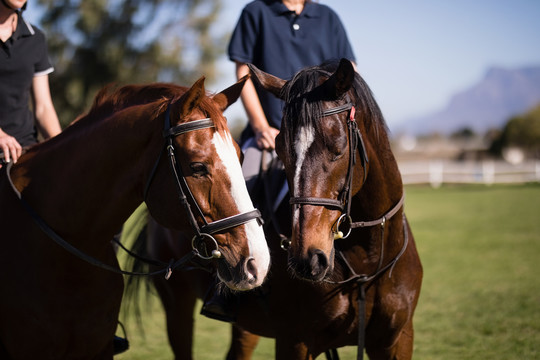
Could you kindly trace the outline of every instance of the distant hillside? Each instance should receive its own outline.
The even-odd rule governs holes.
[[[404,122],[404,130],[417,134],[423,134],[436,132],[447,134],[466,127],[473,129],[475,132],[482,133],[489,129],[502,127],[510,117],[523,113],[529,110],[540,102],[540,66],[516,69],[490,68],[484,78],[476,85],[453,96],[446,108],[438,112]]]

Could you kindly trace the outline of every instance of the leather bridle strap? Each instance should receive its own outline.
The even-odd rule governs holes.
[[[290,204],[304,205],[323,206],[327,207],[334,208],[343,212],[344,210],[344,205],[342,201],[334,199],[327,198],[309,197],[293,197],[289,200]]]
[[[348,102],[344,104],[339,106],[328,109],[324,111],[323,112],[323,117],[328,116],[334,115],[342,112],[350,110],[353,106],[354,105],[350,102]]]
[[[366,221],[354,222],[350,224],[351,229],[352,228],[357,228],[370,227],[383,224],[388,220],[394,216],[402,207],[404,203],[405,195],[403,194],[399,201],[395,204],[393,208],[385,214],[385,215],[378,219],[370,221]]]
[[[205,119],[196,120],[189,122],[177,125],[176,126],[164,129],[163,133],[163,137],[168,138],[173,137],[193,131],[208,128],[215,127],[213,120],[210,118],[203,118]],[[170,108],[168,108],[166,115],[166,121],[168,120],[170,125]]]
[[[242,225],[250,221],[255,219],[258,221],[259,225],[263,225],[262,215],[258,209],[255,209],[250,211],[231,216],[226,218],[214,221],[206,225],[201,227],[201,233],[212,234],[217,233],[228,229],[234,227]]]

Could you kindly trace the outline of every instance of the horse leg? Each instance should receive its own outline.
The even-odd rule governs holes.
[[[193,331],[194,322],[193,313],[197,298],[195,290],[190,284],[186,274],[182,272],[177,272],[168,280],[161,277],[154,278],[154,283],[159,295],[166,313],[167,332],[171,348],[177,360],[192,360]]]
[[[276,338],[276,360],[313,360],[313,356],[310,352],[308,348],[304,343],[298,342],[294,342],[288,339]]]
[[[412,359],[414,338],[414,333],[413,324],[411,319],[401,332],[398,341],[396,345],[397,349],[396,352],[396,359],[403,359],[407,360]]]
[[[231,345],[228,353],[226,359],[229,360],[250,360],[255,349],[259,341],[260,337],[245,330],[241,328],[236,325],[232,325],[232,334]]]
[[[412,318],[410,318],[397,336],[392,344],[386,344],[382,341],[373,340],[373,341],[368,338],[366,344],[366,351],[370,360],[411,360],[413,352],[413,339],[414,335]],[[378,329],[378,334],[383,334],[385,330],[381,329]],[[371,332],[375,329],[371,329],[369,331]]]

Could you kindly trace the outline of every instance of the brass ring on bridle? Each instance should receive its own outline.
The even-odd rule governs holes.
[[[336,222],[334,234],[334,240],[339,239],[346,239],[350,234],[352,230],[351,223],[352,225],[352,220],[350,216],[346,214],[342,214],[338,219]],[[347,222],[349,223],[348,232],[344,235],[342,231],[340,231],[339,226]]]
[[[216,240],[212,235],[205,233],[200,233],[202,234],[196,235],[192,238],[192,249],[196,251],[197,255],[201,258],[207,260],[213,259],[213,258],[217,259],[222,257],[222,253],[219,249],[219,246]],[[204,245],[204,249],[200,249],[198,247],[200,243],[207,244],[203,240],[205,237],[211,240],[215,246],[215,249],[211,251],[210,255],[208,255],[208,251]],[[200,251],[204,250],[204,254]],[[196,242],[199,241],[199,243],[198,245]]]

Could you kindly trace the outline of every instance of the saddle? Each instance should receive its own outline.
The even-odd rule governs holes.
[[[257,146],[254,138],[250,138],[242,148],[244,155],[244,160],[242,166],[243,175],[246,181],[247,188],[255,207],[259,209],[261,213],[266,226],[272,225],[278,234],[283,234],[283,230],[276,219],[276,213],[285,200],[288,209],[289,191],[283,163],[277,156],[275,151],[260,150]]]

